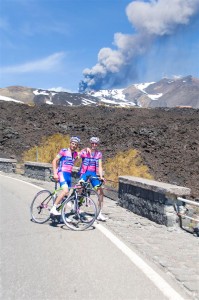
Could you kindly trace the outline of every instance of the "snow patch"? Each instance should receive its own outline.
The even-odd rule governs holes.
[[[49,92],[36,90],[32,92],[34,93],[32,94],[39,95],[49,95]]]
[[[53,102],[49,101],[46,101],[46,104],[53,105]]]
[[[145,93],[147,92],[143,91],[149,86],[152,84],[156,83],[154,82],[149,82],[151,83],[147,83],[135,84],[134,85],[137,89]]]
[[[152,84],[156,83],[154,82],[149,82],[151,83],[147,83],[135,84],[134,85],[137,89],[141,91],[145,94],[151,99],[153,100],[157,100],[158,98],[162,97],[163,94],[162,93],[154,94],[155,95],[151,94],[148,94],[145,90],[146,88]],[[173,82],[171,81],[169,82],[167,83],[169,83]]]
[[[147,95],[148,97],[153,100],[158,100],[158,98],[162,97],[163,94],[161,93],[153,95],[151,94],[152,95],[148,94]]]
[[[101,100],[100,98],[101,102],[112,104],[117,104],[119,103],[113,100],[109,100],[105,98],[101,98]]]
[[[97,102],[93,101],[89,100],[90,99],[82,98],[82,101],[86,101],[86,102],[95,104]]]
[[[1,96],[0,94],[0,100],[6,101],[10,101],[18,103],[24,103],[22,101],[16,100],[12,98],[4,96]]]
[[[94,92],[95,91],[90,92],[89,94],[95,97],[99,97],[101,99],[108,99],[106,98],[111,99],[109,98],[113,99],[116,99],[125,101],[125,94],[123,94],[123,90],[125,89],[115,89],[111,90],[102,90]]]

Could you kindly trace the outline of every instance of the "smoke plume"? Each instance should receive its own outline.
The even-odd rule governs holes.
[[[137,70],[137,65],[140,59],[148,50],[156,39],[168,35],[173,35],[179,26],[188,25],[193,16],[199,13],[199,0],[149,0],[148,2],[144,1],[132,1],[126,8],[126,14],[130,23],[136,31],[132,35],[120,33],[115,33],[114,38],[114,43],[115,49],[107,48],[103,48],[99,51],[97,64],[90,69],[86,68],[83,72],[84,79],[80,82],[79,87],[80,92],[92,89],[96,90],[117,87],[131,82],[138,77]]]

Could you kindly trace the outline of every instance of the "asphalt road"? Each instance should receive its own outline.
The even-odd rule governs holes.
[[[157,287],[152,280],[141,271],[129,258],[129,257],[103,234],[103,230],[98,230],[98,225],[93,229],[82,232],[76,232],[69,230],[67,227],[59,225],[53,228],[51,222],[41,225],[31,222],[29,209],[32,198],[40,188],[22,181],[0,174],[0,215],[1,225],[0,229],[1,235],[1,299],[5,300],[12,299],[31,299],[42,300],[46,299],[53,300],[67,299],[71,300],[75,299],[114,300],[121,299],[125,300],[132,299],[145,300],[184,299],[180,297],[176,299],[176,295],[169,297],[165,295],[164,288]]]

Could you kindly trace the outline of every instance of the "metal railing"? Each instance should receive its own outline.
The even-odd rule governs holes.
[[[188,204],[191,205],[198,207],[199,207],[199,202],[186,199],[179,197],[176,199],[180,201]],[[180,216],[194,221],[199,223],[199,218],[197,219],[193,218],[189,216],[184,213],[180,213],[177,209],[177,213],[179,217]]]

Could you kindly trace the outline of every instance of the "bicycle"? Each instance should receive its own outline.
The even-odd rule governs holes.
[[[98,194],[89,186],[88,181],[79,185],[75,185],[70,189],[68,197],[64,197],[63,200],[57,210],[63,212],[61,213],[63,221],[70,229],[77,230],[84,230],[91,226],[97,218],[98,214],[98,209],[95,201],[90,197],[94,195],[98,197]],[[51,219],[56,219],[49,213],[56,199],[58,193],[62,188],[57,189],[57,182],[50,176],[51,181],[55,182],[55,188],[53,192],[51,192],[48,190],[43,190],[37,193],[32,201],[30,209],[32,220],[37,223],[42,224],[46,222]]]

